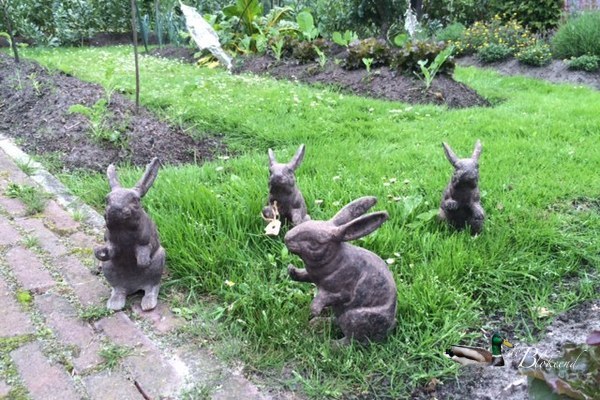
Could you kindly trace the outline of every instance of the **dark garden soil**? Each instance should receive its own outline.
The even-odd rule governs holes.
[[[490,68],[496,70],[505,75],[521,75],[541,79],[555,83],[566,83],[578,85],[585,85],[600,90],[600,71],[592,72],[569,70],[567,64],[561,60],[554,60],[548,66],[540,67],[527,66],[520,63],[515,59],[488,64],[483,64],[475,56],[467,56],[456,60],[457,64],[464,66],[475,66],[481,68]]]
[[[90,119],[78,113],[69,113],[69,107],[79,104],[91,107],[100,99],[107,99],[107,93],[101,86],[84,82],[65,74],[49,71],[35,63],[26,60],[17,65],[6,55],[0,53],[0,134],[13,137],[26,152],[58,161],[65,170],[82,169],[104,171],[108,163],[128,163],[143,166],[155,155],[165,164],[198,163],[210,159],[217,153],[225,152],[225,148],[217,136],[198,140],[160,120],[142,107],[136,116],[134,103],[118,92],[111,95],[102,129],[107,132],[116,132],[118,138],[115,142],[93,138]]]
[[[440,75],[435,79],[430,89],[426,92],[422,82],[417,78],[397,73],[386,67],[374,68],[369,74],[365,69],[353,70],[346,70],[332,61],[328,61],[323,69],[317,62],[302,64],[293,59],[278,61],[269,55],[241,58],[233,72],[238,73],[250,72],[257,74],[267,74],[279,79],[296,80],[311,84],[326,84],[354,94],[389,100],[418,104],[432,103],[441,105],[445,104],[451,108],[462,108],[474,106],[490,106],[489,102],[478,94],[472,89],[448,76]],[[150,51],[152,55],[177,59],[189,62],[194,62],[193,54],[197,51],[186,48],[166,48]]]

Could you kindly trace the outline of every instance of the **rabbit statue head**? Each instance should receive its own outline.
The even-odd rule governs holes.
[[[107,196],[107,204],[105,212],[106,229],[104,237],[105,244],[94,249],[95,257],[103,262],[102,270],[107,280],[112,287],[112,292],[107,304],[108,309],[119,310],[124,307],[127,295],[143,290],[144,294],[141,306],[143,310],[150,310],[156,307],[161,278],[165,262],[165,252],[160,243],[156,226],[143,209],[141,205],[141,198],[145,195],[156,179],[160,163],[155,157],[147,167],[144,174],[132,189],[122,187],[117,176],[115,166],[111,164],[107,169],[107,175],[111,191]]]
[[[347,343],[353,339],[363,343],[383,340],[395,326],[397,291],[393,276],[386,264],[379,256],[362,248],[346,243],[367,235],[374,231],[388,219],[388,214],[384,211],[363,215],[378,201],[373,197],[362,197],[348,204],[329,221],[307,221],[291,229],[285,236],[285,243],[289,251],[300,256],[305,265],[305,269],[299,269],[291,265],[287,269],[292,280],[314,283],[317,288],[317,293],[311,305],[311,317],[318,317],[325,307],[331,307],[344,336],[341,343]]]
[[[442,143],[446,157],[455,169],[451,181],[444,192],[439,213],[440,219],[447,221],[450,225],[459,230],[463,229],[467,225],[470,229],[472,234],[477,234],[482,231],[485,214],[480,202],[480,195],[478,186],[479,180],[479,160],[482,149],[481,141],[477,140],[472,156],[469,158],[459,159],[447,143]]]
[[[304,157],[305,149],[304,143],[298,149],[291,161],[288,163],[278,163],[272,149],[268,149],[270,178],[269,179],[269,194],[268,205],[264,208],[262,213],[264,218],[268,220],[274,219],[276,211],[281,215],[284,221],[290,221],[293,225],[297,225],[309,219],[304,198],[296,183],[295,171],[300,165]]]

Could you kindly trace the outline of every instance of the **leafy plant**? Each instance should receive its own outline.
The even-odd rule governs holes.
[[[324,52],[316,46],[314,46],[316,52],[318,56],[318,61],[321,68],[322,69],[324,69],[327,62],[327,57],[325,53],[326,52]]]
[[[373,63],[374,59],[372,58],[362,58],[362,61],[365,66],[366,69],[368,74],[370,74],[371,70],[371,67]]]
[[[358,35],[354,32],[350,30],[346,30],[343,34],[337,31],[332,34],[332,40],[339,45],[346,47],[347,47],[353,42],[357,40],[358,40]]]
[[[436,42],[428,40],[408,40],[402,48],[395,50],[392,54],[390,62],[390,67],[399,71],[411,72],[421,72],[419,61],[425,60],[430,63],[433,63],[435,59],[447,46],[442,42]],[[451,73],[454,69],[455,64],[453,60],[448,58],[441,67],[439,73]]]
[[[235,3],[223,8],[222,11],[224,15],[230,18],[237,17],[241,23],[244,29],[244,33],[247,35],[251,35],[257,32],[256,22],[263,13],[262,1],[252,0],[236,0]]]
[[[384,40],[372,38],[368,38],[361,41],[356,42],[348,47],[342,66],[346,69],[350,70],[362,68],[364,64],[362,60],[365,58],[369,58],[373,59],[372,66],[381,66],[385,65],[389,62],[391,51],[389,47]]]
[[[283,38],[279,38],[275,43],[271,45],[271,49],[276,59],[276,60],[280,61],[282,58],[283,51],[283,47],[285,42]]]
[[[465,32],[466,28],[463,24],[459,23],[453,23],[436,32],[435,37],[436,40],[453,43],[461,40]]]
[[[433,80],[441,68],[444,64],[451,56],[453,52],[454,48],[451,46],[445,49],[437,55],[431,64],[427,66],[428,60],[419,60],[418,63],[421,71],[420,75],[416,73],[417,77],[423,81],[426,89],[428,91],[433,81]]]
[[[536,66],[544,66],[549,64],[552,60],[552,56],[550,48],[547,44],[543,43],[537,43],[536,45],[527,47],[521,50],[515,54],[515,58],[520,62],[527,65]]]
[[[110,119],[111,115],[107,107],[107,99],[99,99],[92,107],[90,107],[80,104],[76,104],[69,107],[68,112],[80,114],[84,116],[88,119],[89,126],[92,138],[98,141],[107,141],[116,144],[124,145],[126,138],[118,129],[111,129],[110,124]]]
[[[504,60],[511,56],[512,52],[512,49],[504,44],[491,43],[484,46],[480,47],[477,53],[477,57],[481,62],[486,63],[490,63]]]
[[[320,41],[307,42],[309,41],[294,41],[295,44],[293,48],[292,55],[295,58],[301,63],[305,63],[312,62],[318,58],[318,54],[316,48],[322,49]]]
[[[600,67],[600,57],[592,55],[582,55],[582,56],[571,58],[567,63],[569,69],[576,70],[581,70],[589,72],[597,71]]]
[[[301,33],[306,40],[311,41],[315,40],[319,35],[319,29],[315,26],[313,17],[311,13],[307,11],[303,11],[297,14],[296,20]]]
[[[11,198],[16,198],[22,201],[26,207],[26,215],[33,215],[42,212],[45,208],[48,196],[33,186],[16,184],[12,182],[8,184],[5,194]]]
[[[589,55],[600,56],[600,11],[586,12],[580,16],[568,20],[567,23],[561,26],[553,37],[551,42],[553,54],[560,58],[578,57],[584,55]]]
[[[482,48],[494,44],[506,46],[511,49],[511,52],[515,52],[525,47],[535,44],[535,39],[529,30],[524,27],[515,20],[504,21],[500,15],[495,15],[489,22],[476,22],[465,31],[461,39],[453,43],[456,48],[456,54],[471,54],[475,53]]]

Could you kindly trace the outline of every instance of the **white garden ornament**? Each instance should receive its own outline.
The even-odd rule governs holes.
[[[218,36],[209,23],[197,12],[195,8],[187,6],[180,2],[180,6],[186,21],[186,26],[192,38],[199,48],[201,50],[207,49],[230,71],[232,67],[232,62],[231,58],[223,49],[220,44]]]

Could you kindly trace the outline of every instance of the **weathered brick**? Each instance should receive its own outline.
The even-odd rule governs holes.
[[[0,277],[0,305],[2,305],[2,315],[0,319],[0,337],[6,337],[17,336],[34,333],[34,329],[27,314],[23,312],[10,291],[4,281]]]
[[[175,329],[184,324],[183,319],[174,315],[171,311],[168,306],[163,303],[159,302],[156,308],[150,311],[143,311],[141,308],[141,302],[136,300],[133,304],[132,309],[136,314],[142,318],[151,322],[157,333],[162,334],[167,333]]]
[[[15,163],[11,161],[10,157],[3,152],[2,153],[0,159],[0,170],[7,174],[6,175],[3,180],[4,180],[21,184],[30,182],[27,176]]]
[[[11,388],[5,381],[1,380],[0,381],[0,398],[8,396],[11,390]]]
[[[23,288],[27,290],[32,290],[38,293],[42,293],[51,287],[55,285],[55,282],[47,270],[44,269],[43,265],[34,253],[20,246],[17,246],[8,251],[6,255],[6,259],[15,276]]]
[[[59,257],[68,253],[67,249],[61,242],[58,237],[44,226],[42,220],[34,218],[19,218],[15,221],[30,234],[38,238],[41,248],[54,257]]]
[[[108,297],[110,293],[110,289],[102,283],[99,277],[93,274],[91,270],[86,267],[74,256],[66,256],[59,260],[57,264],[59,270],[61,274],[73,289],[81,304],[85,306],[94,305],[101,305]]]
[[[184,381],[183,377],[169,360],[163,357],[158,349],[123,312],[118,312],[112,316],[102,319],[94,325],[101,330],[116,344],[135,347],[134,354],[124,359],[123,363],[129,370],[134,378],[151,398],[169,397],[178,393]]]
[[[77,399],[82,398],[77,393],[69,376],[63,368],[59,365],[50,363],[43,354],[38,342],[31,342],[11,352],[11,357],[14,362],[21,377],[30,395],[33,400],[54,400]]]
[[[12,198],[2,197],[0,199],[0,206],[7,212],[14,217],[24,216],[26,212],[26,207],[20,200]]]
[[[211,397],[212,400],[236,400],[240,399],[253,400],[266,400],[271,398],[261,394],[256,386],[238,373],[234,373],[224,380],[218,389],[213,394]]]
[[[45,217],[47,223],[49,228],[57,233],[62,235],[74,232],[76,230],[80,227],[80,223],[73,220],[70,214],[67,212],[54,201],[53,200],[48,202],[44,211]]]
[[[103,360],[99,353],[101,347],[99,337],[96,336],[91,326],[78,318],[77,312],[69,302],[65,298],[49,293],[44,295],[36,297],[35,303],[45,318],[47,325],[54,331],[61,342],[67,345],[74,346],[78,350],[73,359],[73,364],[77,373],[81,373],[102,363]]]
[[[18,232],[10,225],[8,220],[4,217],[0,215],[0,246],[6,246],[11,245],[16,243],[20,240],[20,236]]]
[[[92,252],[94,247],[101,244],[100,238],[96,238],[83,232],[79,231],[69,236],[69,240],[74,247]]]
[[[127,379],[120,373],[111,373],[104,372],[88,376],[82,379],[91,400],[140,400],[144,398],[132,382]]]

